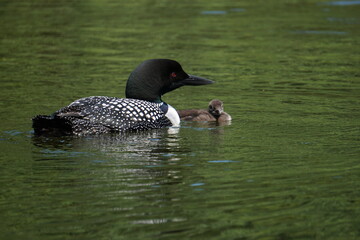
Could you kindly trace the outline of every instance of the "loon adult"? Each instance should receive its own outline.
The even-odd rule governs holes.
[[[178,126],[180,122],[179,116],[176,110],[171,106],[162,101],[161,96],[166,93],[185,85],[204,85],[213,83],[213,81],[203,78],[188,74],[184,71],[179,63],[173,60],[165,59],[151,59],[143,62],[131,73],[127,81],[126,88],[126,98],[121,98],[101,96],[95,96],[78,99],[67,106],[62,108],[51,115],[38,115],[33,118],[33,126],[35,134],[39,135],[44,134],[75,135],[99,134],[103,133],[118,132],[159,128],[170,126]]]
[[[231,121],[231,117],[228,113],[224,112],[223,103],[223,102],[217,99],[214,99],[209,102],[208,110],[202,109],[178,110],[178,113],[181,119],[181,120],[190,121],[213,121],[222,122]]]

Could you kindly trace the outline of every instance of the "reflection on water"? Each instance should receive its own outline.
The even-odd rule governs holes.
[[[359,5],[360,3],[360,1],[352,0],[348,1],[335,1],[320,3],[322,4],[336,6],[346,6]]]
[[[304,30],[300,31],[301,30],[297,31],[294,31],[294,33],[301,34],[321,34],[338,35],[342,35],[347,34],[347,32],[337,31],[324,31],[308,30]]]
[[[188,192],[205,190],[205,183],[198,174],[191,169],[196,165],[196,161],[192,163],[186,159],[190,157],[194,160],[203,157],[197,154],[187,140],[190,137],[196,137],[208,143],[212,142],[220,144],[224,129],[213,123],[188,123],[180,129],[158,129],[136,133],[130,133],[122,136],[113,134],[97,136],[77,137],[59,137],[53,138],[33,136],[32,141],[35,146],[36,163],[32,166],[32,172],[36,179],[34,183],[39,193],[53,189],[45,196],[32,199],[35,206],[40,202],[46,206],[54,197],[61,201],[67,198],[61,195],[64,190],[77,193],[66,208],[67,221],[71,221],[71,216],[75,217],[78,224],[90,224],[82,229],[75,229],[63,224],[63,228],[73,233],[86,234],[96,222],[102,224],[108,221],[113,222],[116,226],[114,230],[121,232],[127,229],[132,231],[128,236],[136,236],[137,226],[142,227],[146,225],[168,225],[186,223],[175,227],[167,227],[159,232],[159,236],[164,235],[184,233],[191,231],[188,221],[192,219],[192,215],[182,210],[184,201],[191,205],[191,199],[187,200]],[[73,215],[80,208],[88,208],[95,214],[81,221]],[[53,228],[44,231],[48,234],[67,235],[59,230]],[[47,209],[52,212],[52,217],[64,219],[56,209]],[[213,148],[212,152],[219,147],[211,145],[204,149]],[[187,135],[194,130],[199,134]],[[41,223],[34,219],[34,226]],[[220,164],[222,160],[213,161]],[[101,233],[100,229],[96,231]]]
[[[121,158],[133,158],[136,160],[141,159],[138,163],[152,159],[153,153],[161,152],[165,156],[167,151],[172,152],[177,150],[179,147],[177,143],[178,139],[179,128],[168,128],[166,129],[158,129],[146,131],[142,131],[135,133],[131,132],[123,134],[114,134],[92,135],[85,137],[75,137],[71,136],[57,137],[53,137],[33,136],[32,140],[35,146],[41,148],[40,152],[45,156],[58,157],[70,157],[83,152],[91,153],[92,152],[99,152],[108,155]],[[77,152],[78,148],[83,150],[81,152]]]
[[[360,24],[360,20],[355,18],[339,18],[333,17],[329,17],[326,19],[330,22],[336,22],[350,24]]]
[[[202,11],[201,14],[208,15],[220,15],[218,14],[222,15],[220,14],[225,14],[228,12],[226,11],[222,11],[219,10],[215,11]]]
[[[247,11],[243,8],[232,8],[228,11],[224,10],[215,10],[201,11],[201,14],[206,15],[220,15],[227,14],[232,12],[237,13],[243,12]]]

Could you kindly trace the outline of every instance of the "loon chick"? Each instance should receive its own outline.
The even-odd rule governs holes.
[[[36,135],[47,134],[70,135],[81,135],[131,131],[159,128],[179,125],[180,119],[175,109],[161,100],[161,96],[166,93],[185,85],[202,85],[214,83],[213,81],[203,78],[188,74],[184,71],[179,63],[173,60],[165,59],[151,59],[143,62],[131,73],[127,81],[126,88],[126,98],[121,98],[101,96],[95,96],[78,99],[67,106],[62,108],[51,115],[39,115],[32,118],[34,131]]]
[[[220,122],[231,121],[231,117],[228,113],[224,112],[223,103],[222,101],[215,99],[214,99],[209,102],[209,105],[208,110],[202,109],[179,110],[178,109],[178,113],[179,115],[181,120],[190,121],[215,121]]]

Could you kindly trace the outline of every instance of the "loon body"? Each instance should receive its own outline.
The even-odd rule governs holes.
[[[179,110],[178,113],[181,119],[181,120],[188,121],[213,121],[222,122],[231,121],[231,117],[228,113],[224,112],[223,103],[222,101],[215,99],[214,99],[209,102],[209,106],[207,110],[203,109],[201,109]]]
[[[101,96],[94,96],[79,99],[50,115],[38,115],[33,118],[33,126],[35,134],[81,135],[131,131],[159,128],[179,125],[180,119],[176,110],[171,106],[161,100],[161,96],[168,92],[185,85],[203,85],[213,83],[213,81],[185,73],[180,64],[175,61],[166,59],[151,59],[143,62],[131,73],[126,86],[126,98],[121,98]]]

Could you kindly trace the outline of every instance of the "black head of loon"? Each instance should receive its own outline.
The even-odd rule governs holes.
[[[179,63],[173,60],[165,59],[153,59],[142,62],[130,75],[126,87],[126,98],[131,98],[149,101],[152,102],[161,102],[161,96],[166,93],[185,85],[204,85],[213,83],[213,81],[203,78],[188,74],[184,71]]]

